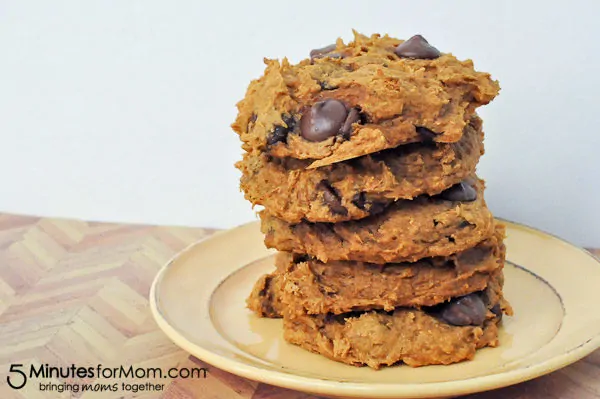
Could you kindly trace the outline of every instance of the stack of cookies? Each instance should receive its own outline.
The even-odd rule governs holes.
[[[416,366],[453,363],[472,358],[478,348],[498,345],[498,326],[504,314],[511,314],[510,304],[503,299],[504,231],[485,205],[483,181],[475,174],[477,163],[484,152],[482,122],[475,112],[477,107],[491,102],[500,89],[489,74],[476,71],[471,60],[461,61],[448,53],[442,53],[418,35],[404,41],[387,36],[354,34],[354,40],[346,45],[340,38],[335,45],[312,51],[309,58],[294,65],[287,61],[266,60],[266,73],[250,84],[244,99],[237,104],[239,112],[233,127],[243,141],[244,157],[236,166],[242,171],[241,186],[248,200],[265,208],[259,213],[267,247],[277,249],[276,270],[257,281],[246,303],[260,317],[283,318],[284,336],[287,341],[340,362],[375,368],[401,363]]]

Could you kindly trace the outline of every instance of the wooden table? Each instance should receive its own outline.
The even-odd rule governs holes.
[[[246,380],[210,366],[180,350],[156,326],[150,313],[147,300],[149,288],[157,271],[174,254],[189,244],[211,234],[214,230],[193,228],[112,224],[0,214],[0,398],[139,397],[246,399],[317,399],[312,396]],[[14,390],[6,384],[11,364],[18,363],[27,368],[47,364],[51,366],[87,366],[99,364],[112,367],[132,365],[136,367],[180,368],[205,367],[209,369],[207,378],[152,380],[163,385],[163,392],[77,392],[40,391],[39,380],[31,379],[21,390]],[[468,396],[472,399],[525,399],[536,398],[585,399],[600,398],[600,350],[564,369],[538,379],[500,390]],[[60,378],[50,381],[56,384],[95,383],[93,377],[74,380]],[[20,383],[16,374],[11,373],[14,384]]]

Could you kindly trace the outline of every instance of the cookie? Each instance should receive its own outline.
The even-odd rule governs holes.
[[[403,307],[397,308],[390,312],[374,310],[341,314],[310,315],[294,309],[294,304],[286,304],[283,313],[284,338],[289,342],[334,360],[356,366],[367,366],[377,369],[402,362],[413,367],[438,364],[449,364],[472,359],[477,349],[487,346],[494,347],[498,345],[498,326],[502,319],[503,314],[512,315],[513,311],[509,303],[504,299],[502,294],[503,276],[501,270],[485,291],[454,299],[441,307],[416,309]]]
[[[453,326],[421,310],[400,308],[390,313],[379,311],[370,311],[361,313],[334,316],[324,315],[298,315],[292,318],[284,318],[284,338],[291,343],[334,360],[355,366],[368,366],[375,369],[396,364],[402,362],[413,367],[441,364],[445,365],[472,359],[477,349],[487,346],[494,347],[498,345],[498,325],[500,318],[493,316],[485,321],[482,326]]]
[[[277,271],[270,274],[263,275],[255,283],[250,295],[246,301],[247,308],[251,310],[260,317],[275,318],[281,317],[283,313],[284,305],[282,301],[283,293],[283,284],[284,280],[282,272]],[[284,256],[287,260],[287,254],[283,253],[277,256]],[[283,260],[276,263],[283,264]]]
[[[263,205],[272,215],[291,223],[297,223],[303,220],[314,222],[339,222],[364,218],[380,211],[393,201],[400,199],[410,199],[424,194],[435,195],[462,181],[473,173],[480,158],[484,152],[481,120],[474,116],[460,141],[450,144],[413,144],[400,147],[315,169],[307,169],[308,163],[290,158],[284,159],[273,158],[263,153],[245,153],[243,160],[235,165],[242,171],[241,186],[246,198],[255,205]]]
[[[486,205],[483,194],[485,184],[481,181],[476,184],[475,199],[471,201],[460,201],[456,199],[469,199],[473,197],[457,197],[454,189],[446,191],[455,201],[446,200],[446,194],[433,197],[422,196],[415,199],[398,201],[388,207],[382,212],[363,219],[337,223],[317,223],[303,222],[291,224],[275,217],[263,210],[259,213],[266,246],[282,251],[311,255],[324,262],[335,260],[353,260],[381,264],[391,262],[413,262],[426,257],[447,256],[471,247],[494,234],[494,218]],[[468,182],[462,186],[469,186]]]
[[[305,313],[299,305],[294,301],[294,297],[284,293],[284,284],[286,272],[289,265],[289,254],[285,253],[278,253],[275,261],[277,269],[271,273],[261,276],[255,284],[253,289],[246,302],[248,309],[252,310],[255,314],[261,317],[274,318],[279,318],[283,317],[286,307],[285,300],[290,301],[292,306],[296,309],[293,313],[297,313],[301,314]],[[488,281],[487,288],[481,293],[481,297],[486,307],[494,312],[497,316],[502,317],[502,313],[512,315],[512,309],[509,303],[502,298],[502,289],[504,282],[504,276],[501,268],[496,270]],[[447,316],[449,311],[455,310],[455,300],[427,308],[431,313],[439,315],[443,313]]]
[[[265,60],[266,68],[262,77],[251,82],[244,98],[237,104],[238,114],[232,128],[241,137],[243,149],[249,152],[263,152],[274,157],[287,157],[310,160],[309,167],[319,167],[406,144],[425,141],[445,143],[458,142],[475,109],[492,101],[499,92],[499,85],[488,73],[476,71],[471,60],[460,61],[450,53],[440,53],[436,58],[424,57],[418,52],[408,56],[400,49],[406,42],[387,36],[373,35],[369,37],[355,33],[354,40],[347,44],[338,38],[335,47],[293,65],[287,60]]]
[[[278,254],[276,271],[259,279],[248,301],[249,308],[262,317],[284,318],[284,337],[287,341],[335,360],[357,366],[367,365],[375,369],[402,362],[414,367],[435,364],[449,364],[473,358],[477,348],[497,345],[497,326],[504,314],[513,315],[512,307],[503,297],[502,291],[504,280],[502,270],[498,269],[491,278],[485,290],[459,297],[432,307],[413,308],[399,307],[390,311],[378,310],[356,311],[337,315],[329,314],[310,315],[302,310],[301,305],[283,292],[283,284],[287,277],[285,259],[290,255]]]
[[[284,303],[293,303],[301,312],[311,314],[322,314],[329,313],[338,314],[361,310],[380,309],[390,311],[397,307],[410,307],[433,306],[447,301],[453,298],[484,290],[504,264],[505,250],[499,231],[498,236],[486,240],[475,247],[448,257],[428,258],[412,263],[390,263],[382,265],[350,261],[332,261],[325,263],[298,255],[289,255],[287,259],[281,257],[278,268],[284,268]]]
[[[257,311],[259,317],[284,318],[284,337],[287,341],[335,360],[357,366],[367,365],[375,369],[402,362],[414,367],[435,364],[449,364],[473,358],[477,348],[497,345],[497,326],[504,314],[512,315],[510,304],[502,297],[503,276],[501,270],[490,283],[485,291],[459,298],[437,307],[417,309],[407,308],[397,308],[390,312],[376,311],[355,312],[338,315],[310,315],[289,307],[282,299],[281,284],[269,284],[263,289],[264,276],[255,286],[255,309],[270,309],[270,312]],[[486,307],[482,318],[479,314],[479,324],[473,324],[473,314],[464,300],[479,296]],[[281,270],[271,275],[281,279]]]

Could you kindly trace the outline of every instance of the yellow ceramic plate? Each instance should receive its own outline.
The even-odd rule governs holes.
[[[588,253],[559,239],[528,227],[507,222],[507,264],[505,270],[505,295],[514,307],[515,317],[505,317],[500,335],[501,347],[480,350],[474,360],[448,366],[432,366],[417,368],[401,366],[387,368],[377,371],[340,364],[286,343],[282,338],[281,320],[259,319],[245,308],[245,300],[258,276],[273,270],[273,252],[265,249],[257,222],[217,234],[184,250],[168,263],[156,277],[150,295],[152,311],[159,326],[180,347],[210,364],[243,377],[274,385],[323,395],[368,398],[425,398],[454,396],[502,387],[537,377],[570,364],[600,347],[600,263]]]

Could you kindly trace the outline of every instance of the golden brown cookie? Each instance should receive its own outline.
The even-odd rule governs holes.
[[[390,311],[399,306],[410,307],[433,306],[447,301],[453,298],[484,290],[497,273],[504,265],[505,249],[502,243],[502,230],[496,236],[486,240],[474,247],[445,258],[428,258],[412,263],[390,263],[383,265],[349,261],[333,261],[324,263],[298,255],[289,254],[288,258],[279,257],[278,269],[284,270],[283,303],[293,303],[299,312],[311,314],[322,314],[329,313],[338,314],[362,310],[381,309]]]
[[[286,303],[283,309],[284,327],[284,338],[289,342],[337,361],[356,366],[366,365],[376,369],[402,362],[413,367],[437,364],[449,364],[472,359],[477,349],[487,346],[494,347],[498,345],[498,326],[504,314],[513,315],[511,305],[502,297],[503,275],[500,269],[485,291],[471,294],[451,301],[438,307],[417,309],[400,307],[390,312],[374,310],[341,314],[309,315],[295,308],[295,303]],[[477,303],[482,309],[475,310]]]
[[[308,350],[325,356],[333,360],[356,366],[368,366],[375,369],[403,362],[412,367],[440,364],[449,364],[472,359],[477,349],[487,346],[494,347],[498,345],[498,324],[501,319],[490,312],[490,317],[480,326],[453,326],[421,310],[406,308],[399,308],[392,312],[372,311],[333,316],[329,315],[296,315],[292,318],[284,317],[284,338],[289,342]]]
[[[284,278],[282,272],[277,271],[261,276],[255,283],[250,295],[246,301],[247,307],[260,317],[275,318],[281,317],[283,313],[284,305],[282,301],[283,285]],[[288,254],[280,253],[286,256]]]
[[[252,291],[247,300],[247,307],[260,317],[275,318],[282,318],[287,306],[283,300],[292,301],[292,305],[296,310],[292,312],[304,313],[301,307],[297,309],[300,305],[294,301],[294,296],[285,295],[284,290],[284,283],[286,272],[288,265],[289,254],[285,253],[278,253],[276,260],[277,269],[271,273],[261,276],[254,286]],[[502,313],[512,315],[512,309],[509,303],[502,298],[502,291],[504,280],[503,270],[500,268],[496,270],[488,281],[487,288],[481,294],[483,300],[487,308],[492,310],[495,314],[501,317]],[[451,301],[432,307],[426,307],[426,309],[435,311],[438,307],[448,308],[455,301]]]
[[[390,312],[374,310],[341,314],[310,315],[297,308],[295,303],[284,303],[280,283],[263,285],[264,276],[259,280],[252,295],[254,306],[249,307],[262,317],[284,318],[284,337],[287,341],[335,360],[357,366],[367,365],[375,369],[402,362],[414,367],[435,364],[448,364],[470,359],[480,347],[498,345],[497,327],[504,314],[512,315],[512,307],[502,296],[503,275],[500,269],[490,281],[485,291],[459,298],[441,306],[418,309],[399,307]],[[470,323],[460,318],[469,315],[470,307],[459,302],[478,296],[485,307],[483,315],[476,323]],[[277,279],[282,279],[283,271],[279,270],[270,275]],[[447,316],[443,310],[455,312]],[[262,309],[270,309],[266,313]]]
[[[337,222],[360,219],[380,211],[391,202],[400,199],[411,199],[423,194],[435,195],[458,183],[474,172],[479,159],[484,152],[481,120],[474,116],[460,141],[450,144],[413,144],[400,147],[315,169],[306,169],[308,162],[299,160],[274,158],[262,153],[247,153],[237,166],[242,172],[241,186],[246,198],[255,205],[262,205],[273,215],[290,223],[297,223],[303,220],[314,222]]]
[[[422,196],[412,200],[401,200],[391,205],[382,212],[363,219],[337,223],[317,223],[303,222],[291,224],[275,217],[264,211],[260,212],[261,229],[265,236],[265,243],[267,247],[289,252],[311,255],[324,262],[335,260],[352,260],[382,264],[390,262],[413,262],[425,257],[440,256],[447,256],[471,247],[494,234],[494,219],[483,198],[483,181],[478,186],[477,198],[473,201],[448,201],[439,196],[435,197]]]
[[[386,36],[374,35],[368,37],[355,33],[354,41],[346,44],[339,38],[335,46],[293,66],[287,61],[265,60],[267,66],[262,77],[250,83],[244,99],[237,104],[238,114],[232,127],[242,140],[244,151],[264,152],[275,157],[288,157],[311,160],[310,167],[322,166],[414,142],[429,141],[450,143],[458,141],[476,108],[492,101],[499,91],[499,85],[487,73],[476,71],[471,60],[462,61],[447,52],[428,58],[407,55],[397,49],[404,41]]]

